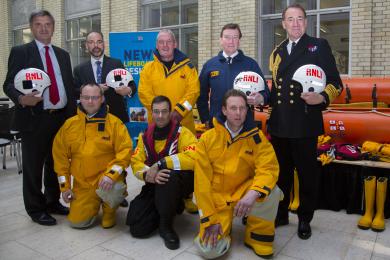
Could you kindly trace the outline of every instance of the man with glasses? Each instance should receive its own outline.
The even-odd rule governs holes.
[[[290,200],[290,193],[293,181],[294,169],[297,169],[299,184],[299,193],[300,203],[297,213],[299,221],[298,226],[298,236],[302,239],[309,239],[311,235],[310,223],[313,217],[316,206],[319,180],[319,169],[317,163],[317,137],[324,133],[322,112],[341,92],[343,87],[330,46],[325,39],[311,37],[306,34],[307,22],[306,12],[300,4],[294,4],[287,7],[282,14],[282,26],[286,30],[288,38],[275,48],[270,57],[270,70],[272,74],[272,87],[270,101],[271,111],[268,130],[271,135],[271,141],[275,150],[280,166],[278,185],[285,195],[284,200],[280,203],[275,226],[289,225],[288,207]],[[321,93],[311,92],[302,93],[302,86],[292,79],[297,69],[306,64],[312,64],[321,67],[326,76],[326,87]]]
[[[231,23],[224,26],[223,27],[220,34],[220,44],[222,48],[218,55],[212,58],[205,63],[199,76],[200,82],[200,95],[197,102],[197,106],[202,123],[205,123],[207,127],[211,127],[213,117],[220,112],[222,105],[222,99],[226,91],[233,88],[234,79],[240,72],[247,71],[252,71],[258,73],[264,80],[264,77],[260,68],[256,61],[245,55],[242,50],[238,49],[242,35],[239,25]],[[248,103],[255,106],[265,104],[268,102],[269,90],[267,87],[259,93],[254,93],[248,97]]]
[[[106,81],[107,75],[111,70],[124,67],[121,61],[104,55],[105,45],[103,35],[101,32],[92,31],[87,34],[85,43],[86,49],[90,55],[90,60],[80,64],[74,68],[73,74],[77,93],[81,86],[88,83],[98,83],[103,89],[106,103],[109,107],[109,112],[119,118],[124,123],[130,122],[125,101],[125,96],[133,94],[131,88],[128,86],[121,86],[114,89],[107,86]],[[125,207],[128,207],[128,202],[124,199],[120,206]],[[130,83],[133,84],[135,89],[134,81]]]
[[[57,173],[63,200],[71,205],[68,217],[71,227],[84,229],[93,225],[102,204],[103,215],[101,224],[103,228],[112,228],[116,223],[116,208],[126,195],[126,187],[125,183],[126,169],[130,163],[132,148],[132,143],[126,126],[116,117],[108,113],[108,109],[104,102],[103,89],[98,84],[90,83],[81,87],[80,102],[77,115],[67,120],[58,132],[54,140],[53,149],[54,166]],[[110,194],[106,200],[97,194]],[[72,185],[71,176],[73,176],[73,188]]]
[[[146,237],[159,227],[159,234],[163,238],[166,248],[173,250],[179,248],[180,242],[179,238],[173,227],[174,216],[181,213],[184,208],[183,199],[193,192],[194,180],[193,168],[194,164],[195,145],[197,140],[193,133],[189,130],[181,125],[171,117],[171,104],[169,99],[164,96],[156,96],[152,101],[151,105],[152,113],[152,121],[144,134],[141,133],[138,139],[138,144],[131,161],[133,173],[138,179],[145,182],[141,192],[130,204],[127,223],[130,225],[130,233],[135,237]]]

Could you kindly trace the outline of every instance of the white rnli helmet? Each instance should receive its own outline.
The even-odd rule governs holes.
[[[30,94],[30,93],[39,91],[40,93],[35,96],[37,96],[41,97],[45,89],[51,85],[51,81],[47,73],[39,69],[35,68],[26,68],[28,69],[23,69],[17,73],[14,79],[14,85],[16,89],[20,92],[24,94]]]
[[[238,74],[234,80],[233,87],[234,89],[239,90],[243,92],[248,96],[253,93],[259,92],[265,89],[265,83],[263,79],[258,73],[250,71],[246,71]]]
[[[305,92],[314,92],[318,93],[322,92],[325,88],[326,84],[326,76],[324,71],[319,66],[311,64],[307,64],[309,65],[304,65],[297,69],[294,74],[292,78],[292,80],[293,80],[301,84],[304,93]]]
[[[124,69],[119,68],[117,69],[111,70],[107,75],[106,80],[106,84],[110,87],[115,89],[121,86],[129,86],[129,83],[134,80],[130,72]]]

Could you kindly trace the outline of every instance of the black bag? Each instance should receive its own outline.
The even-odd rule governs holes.
[[[137,237],[144,237],[150,234],[159,227],[159,215],[156,209],[154,199],[154,184],[147,184],[142,187],[141,193],[134,198],[130,203],[126,224],[130,227],[130,232],[132,236]]]

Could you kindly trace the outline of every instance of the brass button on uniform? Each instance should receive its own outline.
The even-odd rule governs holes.
[[[293,96],[295,94],[292,92],[290,92],[290,96]]]
[[[281,85],[280,85],[276,88],[281,89]]]
[[[281,104],[281,101],[279,100],[276,102],[279,104]]]
[[[279,82],[282,82],[284,80],[281,78],[279,78]]]
[[[294,102],[294,100],[290,100],[290,104],[293,104]]]
[[[294,85],[290,85],[290,88],[294,88]]]
[[[281,96],[281,93],[279,92],[278,91],[277,96]]]

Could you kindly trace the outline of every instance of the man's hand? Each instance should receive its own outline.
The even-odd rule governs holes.
[[[27,106],[34,106],[38,103],[42,101],[44,99],[41,97],[34,96],[40,93],[39,91],[36,91],[25,95],[21,95],[18,99],[19,104],[24,107]]]
[[[65,201],[63,202],[69,203],[74,199],[74,195],[72,191],[70,190],[72,189],[68,189],[67,191],[61,193],[62,197],[62,199]]]
[[[103,176],[100,181],[99,183],[99,187],[102,188],[103,191],[108,191],[112,189],[114,182],[112,179],[106,176]]]
[[[301,93],[301,97],[307,104],[311,105],[315,105],[320,104],[324,102],[325,102],[325,100],[324,96],[318,93],[314,92],[304,92],[306,93]]]
[[[176,120],[179,124],[183,118],[176,110],[173,110],[171,113],[171,119]]]
[[[255,92],[257,93],[251,93],[247,98],[248,104],[251,105],[255,106],[259,105],[263,105],[264,103],[264,98],[261,93]]]
[[[218,240],[218,235],[223,235],[222,227],[221,224],[218,223],[218,224],[211,225],[205,229],[205,231],[202,237],[202,243],[207,246],[208,243],[213,248],[217,246]]]
[[[259,196],[258,192],[253,190],[249,190],[245,195],[236,205],[234,209],[234,216],[240,217],[247,216],[249,215],[250,211],[256,200]]]
[[[99,86],[104,90],[102,91],[107,91],[109,87],[108,86],[105,82],[104,84],[99,84]]]
[[[167,169],[163,169],[161,170],[156,174],[155,178],[155,182],[158,184],[162,185],[168,182],[169,181],[170,173],[171,170]]]
[[[158,171],[158,167],[157,164],[155,164],[151,166],[146,172],[145,178],[145,182],[151,183],[155,183],[155,179]]]
[[[131,94],[131,92],[132,92],[130,87],[125,86],[121,86],[117,88],[115,88],[115,92],[120,95],[122,96],[126,96]]]

